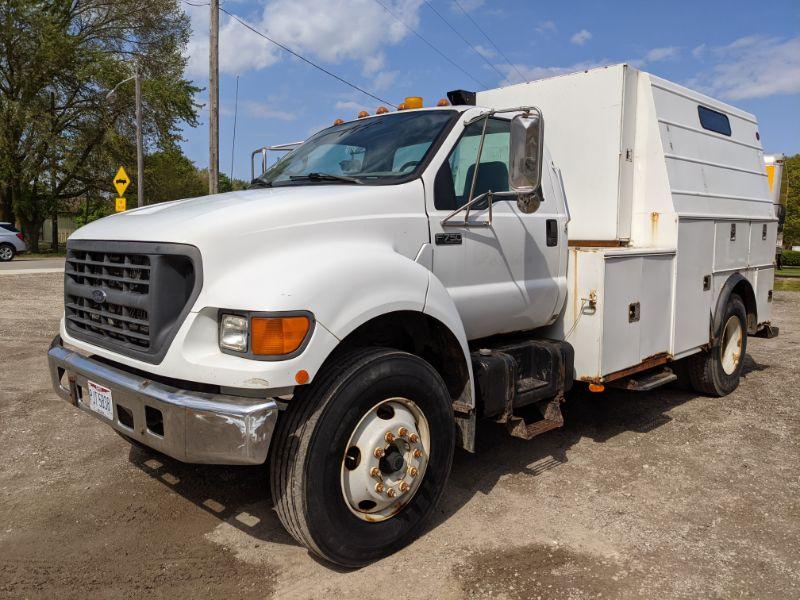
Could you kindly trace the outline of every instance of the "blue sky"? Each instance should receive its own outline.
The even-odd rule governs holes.
[[[457,0],[489,36],[500,53],[451,0],[223,0],[223,7],[280,42],[383,99],[398,105],[407,95],[421,95],[430,106],[451,89],[482,89],[606,64],[628,62],[652,73],[713,95],[757,115],[766,152],[800,153],[800,3],[794,0],[764,3],[732,1],[542,2],[515,0]],[[339,117],[350,120],[363,108],[373,113],[380,103],[348,87],[271,45],[222,13],[221,18],[221,171],[230,174],[236,76],[240,76],[234,176],[249,178],[249,153],[259,146],[302,140]],[[195,30],[187,52],[189,58],[188,77],[207,88],[208,58],[208,7],[183,4]],[[185,151],[198,166],[207,166],[208,146],[207,113],[203,110],[198,128],[185,130]],[[381,6],[383,4],[459,66],[439,55]],[[447,24],[470,42],[471,49]],[[197,99],[206,103],[205,91]]]

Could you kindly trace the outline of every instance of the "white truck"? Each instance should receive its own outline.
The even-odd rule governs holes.
[[[442,106],[387,112],[333,125],[300,144],[255,179],[250,190],[143,207],[93,222],[70,236],[65,273],[65,314],[48,355],[55,390],[66,400],[104,422],[126,438],[187,463],[269,464],[272,502],[289,533],[320,557],[348,567],[363,565],[411,543],[440,499],[456,445],[472,451],[479,418],[504,423],[512,435],[528,438],[563,424],[560,405],[574,381],[600,392],[607,385],[642,391],[673,381],[680,365],[697,391],[721,397],[737,388],[749,335],[775,336],[771,315],[776,225],[756,119],[751,114],[623,64],[475,93],[456,90]]]

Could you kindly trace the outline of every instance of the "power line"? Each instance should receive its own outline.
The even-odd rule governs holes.
[[[428,0],[424,0],[426,5],[465,43],[471,50],[486,62],[486,64],[494,70],[501,77],[505,79],[506,75],[501,72],[479,51],[434,7]]]
[[[455,3],[461,11],[473,24],[476,28],[498,52],[503,58],[517,73],[521,77],[522,81],[527,81],[527,78],[522,74],[517,66],[511,62],[508,58],[492,40],[488,35],[464,8],[458,0],[454,0]]]
[[[448,56],[440,50],[415,30],[408,25],[392,11],[380,0],[373,0],[378,4],[390,15],[412,33],[451,64],[479,85],[488,90],[489,86],[476,79],[473,75],[456,63]]]
[[[234,14],[227,10],[224,6],[220,6],[219,10],[224,13],[255,34],[263,38],[304,62],[346,85],[376,100],[381,103],[397,108],[395,104],[377,96],[366,90],[321,66],[268,36]],[[185,3],[196,6],[187,0],[183,0]]]

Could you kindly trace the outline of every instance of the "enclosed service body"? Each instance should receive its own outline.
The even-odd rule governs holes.
[[[743,297],[754,320],[748,324],[751,335],[770,322],[774,270],[773,263],[777,226],[756,118],[741,110],[627,65],[616,65],[478,93],[477,103],[490,106],[538,105],[546,119],[548,149],[562,178],[570,212],[568,287],[570,295],[561,318],[546,334],[566,338],[575,348],[575,377],[589,381],[601,381],[640,364],[652,365],[692,354],[709,342],[712,318],[721,292],[733,273],[742,276],[751,284]]]
[[[610,385],[641,391],[673,381],[681,369],[697,391],[721,397],[737,388],[749,334],[776,335],[770,319],[777,224],[754,116],[644,72],[620,65],[476,93],[451,92],[451,105],[378,114],[335,124],[302,143],[267,148],[287,155],[259,175],[248,190],[144,207],[88,224],[71,236],[67,247],[64,319],[48,355],[55,390],[65,399],[129,439],[188,463],[269,464],[272,501],[291,535],[318,555],[345,566],[359,566],[400,548],[414,539],[442,493],[456,444],[472,451],[479,419],[504,423],[510,434],[527,439],[564,424],[560,406],[575,380],[596,391]]]

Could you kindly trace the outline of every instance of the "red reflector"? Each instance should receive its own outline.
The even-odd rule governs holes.
[[[23,233],[19,232],[21,233],[17,233],[16,236],[17,237],[22,241],[24,241],[24,237]]]

